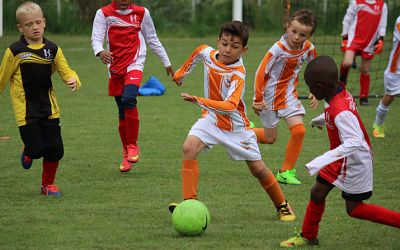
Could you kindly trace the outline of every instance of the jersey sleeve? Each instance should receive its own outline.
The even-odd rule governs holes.
[[[318,56],[317,53],[317,52],[314,45],[312,43],[311,46],[307,54],[306,61],[308,63],[314,59]]]
[[[253,104],[262,104],[264,101],[264,91],[266,87],[268,80],[268,75],[272,67],[275,62],[276,58],[273,54],[271,50],[269,50],[264,57],[259,66],[256,72],[255,79],[254,87],[254,91]]]
[[[81,83],[77,73],[70,68],[66,59],[62,52],[61,48],[58,48],[57,54],[54,60],[54,68],[59,74],[62,80],[65,82],[70,79],[73,78],[77,81],[77,90],[79,90],[81,85]]]
[[[398,40],[400,40],[400,16],[399,16],[396,21],[396,22],[394,30],[394,37]]]
[[[356,14],[357,9],[357,5],[356,1],[352,1],[352,2],[347,9],[347,10],[342,23],[343,25],[342,36],[347,35],[349,31],[350,26],[354,21]]]
[[[363,139],[364,136],[361,128],[357,118],[354,114],[349,111],[343,111],[335,117],[334,122],[338,129],[339,135],[343,143],[339,146],[334,149],[328,151],[322,155],[317,157],[310,162],[306,164],[306,169],[310,175],[314,175],[316,173],[321,169],[326,166],[338,160],[348,156],[361,147],[364,140]]]
[[[173,81],[182,83],[186,77],[194,68],[197,64],[205,58],[204,50],[209,46],[206,45],[201,45],[195,49],[192,53],[191,55],[185,62],[175,73],[173,77]]]
[[[101,9],[98,9],[96,13],[93,23],[92,33],[91,40],[92,48],[94,52],[94,55],[97,56],[99,52],[100,52],[104,50],[104,40],[107,29],[107,25],[105,17]]]
[[[171,66],[171,63],[165,49],[161,43],[157,35],[153,21],[148,10],[145,7],[145,12],[142,23],[142,27],[141,31],[146,41],[146,42],[150,48],[160,59],[165,67]]]
[[[0,66],[0,92],[1,94],[4,90],[8,81],[9,81],[11,77],[16,70],[18,66],[15,62],[15,58],[13,54],[9,48],[7,48],[4,55],[2,62]]]
[[[380,37],[384,37],[386,34],[387,21],[388,11],[386,3],[384,3],[382,12],[380,22],[378,28],[378,36]]]
[[[207,98],[199,97],[195,97],[197,104],[201,107],[205,109],[219,114],[226,115],[231,115],[237,108],[241,99],[243,92],[245,84],[245,80],[237,75],[233,75],[231,85],[228,95],[226,99],[222,101],[212,100]]]

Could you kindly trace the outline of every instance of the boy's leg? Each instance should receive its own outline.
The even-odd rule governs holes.
[[[368,100],[370,83],[370,73],[369,75],[371,61],[372,57],[365,53],[362,53],[361,65],[360,70],[360,105],[364,105],[364,106],[369,104]]]
[[[352,217],[359,219],[368,220],[377,223],[387,225],[398,228],[400,228],[400,212],[390,210],[384,207],[372,204],[367,204],[361,201],[346,200],[346,206],[348,214]]]
[[[306,211],[304,218],[302,227],[302,231],[300,234],[281,242],[280,245],[282,247],[292,247],[304,245],[318,245],[319,243],[317,236],[318,236],[319,226],[325,207],[325,203],[326,197],[334,186],[320,177],[318,175],[317,180],[311,191],[311,198],[307,206]]]
[[[303,123],[303,115],[296,115],[286,119],[290,132],[290,138],[286,147],[285,158],[280,171],[277,175],[278,181],[283,183],[290,184],[302,184],[296,177],[295,165],[300,154],[306,130]]]
[[[257,178],[259,182],[262,187],[266,192],[277,209],[280,220],[285,221],[292,221],[296,218],[290,206],[287,202],[283,193],[278,183],[273,174],[266,166],[262,160],[256,161],[246,161],[247,164],[253,176]]]
[[[62,142],[60,123],[59,119],[51,119],[40,122],[42,129],[42,136],[45,149],[43,156],[43,163],[42,182],[41,193],[45,195],[49,195],[60,196],[61,192],[58,188],[54,183],[59,163],[62,158],[64,154],[63,141]]]
[[[38,159],[44,156],[43,155],[45,150],[44,145],[42,139],[42,134],[41,127],[39,122],[35,122],[19,127],[20,135],[24,145],[21,155],[21,163],[24,169],[30,169],[32,165],[34,159]]]
[[[373,136],[377,138],[383,138],[385,137],[384,130],[384,124],[387,114],[389,110],[389,106],[395,98],[395,96],[393,96],[385,94],[383,98],[381,100],[377,108],[376,109],[376,115],[373,126]]]
[[[200,151],[205,147],[204,143],[196,136],[189,135],[186,139],[183,145],[183,156],[181,173],[182,181],[182,192],[184,200],[189,199],[197,199],[197,193],[199,178],[199,168],[197,160],[197,156]]]
[[[254,128],[252,129],[256,135],[257,139],[257,143],[266,144],[272,144],[276,142],[278,131],[276,127],[274,128]]]
[[[340,81],[346,84],[347,82],[347,78],[349,70],[352,67],[353,61],[355,57],[355,52],[351,50],[346,50],[344,54],[343,62],[341,63],[340,68]]]
[[[137,146],[137,142],[139,130],[139,119],[137,105],[137,99],[138,91],[142,77],[142,72],[137,70],[133,70],[126,75],[124,79],[124,87],[121,99],[122,106],[124,107],[125,113],[126,138],[127,142],[127,158],[129,162],[136,163],[139,159],[139,147]]]

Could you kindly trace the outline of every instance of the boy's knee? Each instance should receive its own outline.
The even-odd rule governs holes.
[[[321,191],[314,187],[313,187],[310,192],[310,199],[317,203],[320,203],[324,201],[325,199],[325,195],[322,194],[322,192],[319,192]]]
[[[62,145],[55,147],[51,149],[46,152],[45,152],[43,156],[46,160],[55,162],[60,160],[62,159],[64,154],[64,150]]]
[[[306,134],[306,130],[304,124],[300,123],[295,125],[290,128],[291,136],[291,137],[304,138],[305,134]]]
[[[138,86],[137,85],[129,84],[124,87],[123,93],[121,97],[121,103],[124,108],[132,108],[136,107],[137,103]]]

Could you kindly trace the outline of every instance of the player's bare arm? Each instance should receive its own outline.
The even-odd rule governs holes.
[[[71,78],[66,81],[67,86],[72,90],[70,91],[76,91],[78,88],[77,80],[75,78]]]

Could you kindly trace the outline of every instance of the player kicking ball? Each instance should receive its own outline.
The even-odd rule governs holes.
[[[335,62],[329,56],[320,56],[309,63],[305,69],[304,78],[312,94],[319,100],[325,100],[325,108],[324,113],[311,121],[311,125],[321,128],[326,125],[331,147],[329,151],[317,157],[305,166],[309,174],[313,175],[318,172],[315,184],[311,190],[311,197],[306,210],[301,233],[280,243],[280,247],[293,247],[303,245],[318,245],[318,228],[324,212],[326,197],[335,186],[342,190],[342,196],[345,200],[346,208],[348,215],[354,218],[361,219],[400,228],[400,213],[377,205],[369,204],[362,202],[372,196],[373,178],[372,171],[373,167],[372,156],[369,137],[358,113],[355,100],[345,88],[344,84],[338,82],[338,70]]]

